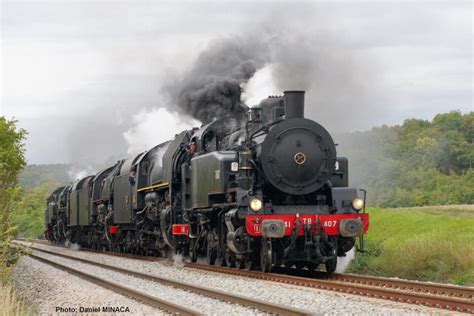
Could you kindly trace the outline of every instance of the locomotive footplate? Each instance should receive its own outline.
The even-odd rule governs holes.
[[[245,219],[245,225],[247,233],[254,237],[276,237],[291,236],[295,226],[299,223],[298,236],[303,236],[309,233],[307,228],[311,227],[310,234],[334,236],[340,235],[346,237],[357,237],[367,232],[369,225],[369,214],[321,214],[307,215],[292,214],[278,215],[248,215]],[[270,236],[266,235],[270,232]]]

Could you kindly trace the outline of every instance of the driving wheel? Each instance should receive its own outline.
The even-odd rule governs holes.
[[[264,272],[271,272],[273,262],[272,261],[273,254],[272,251],[272,244],[270,240],[266,239],[262,239],[261,246],[260,257],[261,271]]]

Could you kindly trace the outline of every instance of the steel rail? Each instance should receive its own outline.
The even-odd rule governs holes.
[[[85,252],[98,253],[118,257],[123,257],[127,258],[153,262],[156,261],[162,261],[168,258],[142,255],[128,253],[111,251],[111,250],[96,249],[88,248],[82,248],[78,249]],[[34,239],[16,238],[15,241],[44,244],[45,245],[57,247],[69,248],[65,246],[60,244],[54,244],[48,241],[44,240]]]
[[[408,290],[446,296],[453,296],[470,300],[474,299],[474,287],[468,287],[445,284],[421,282],[399,279],[361,275],[334,273],[329,276],[329,280],[350,283],[355,283],[373,286],[395,288],[403,290]]]
[[[98,285],[139,301],[174,314],[185,315],[200,315],[203,314],[193,310],[167,301],[133,289],[112,282],[64,265],[58,263],[48,259],[33,254],[29,254],[30,257],[34,259],[62,270],[66,272],[87,280]]]
[[[88,264],[126,274],[146,280],[156,282],[168,286],[181,289],[198,294],[226,301],[231,303],[240,304],[246,307],[254,308],[259,310],[282,315],[310,315],[315,313],[299,309],[266,302],[259,300],[239,295],[226,293],[224,292],[208,288],[166,278],[147,274],[102,263],[55,252],[35,247],[29,247],[33,250],[68,259]]]
[[[252,278],[302,286],[359,295],[364,296],[384,299],[394,301],[445,309],[470,313],[474,313],[474,301],[462,299],[455,297],[432,295],[389,288],[369,286],[365,285],[327,280],[315,279],[270,273],[264,273],[256,271],[252,271],[205,265],[194,263],[185,263],[186,267],[227,274]],[[437,283],[432,285],[436,287]]]

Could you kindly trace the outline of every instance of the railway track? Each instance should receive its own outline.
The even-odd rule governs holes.
[[[317,278],[305,276],[307,277],[270,273],[264,273],[239,269],[205,265],[201,264],[187,262],[184,267],[239,276],[308,287],[376,298],[449,310],[474,314],[474,288],[442,284],[378,277],[349,274],[334,273],[328,278]],[[130,255],[128,253],[126,257],[143,260],[151,260],[149,257]],[[106,254],[123,255],[106,251]],[[159,260],[153,257],[152,260]]]
[[[139,255],[128,253],[116,252],[108,250],[104,250],[87,248],[80,248],[79,250],[87,252],[98,253],[118,257],[123,257],[132,259],[136,259],[144,261],[150,261],[150,262],[166,260],[168,258],[149,256]],[[67,248],[68,247],[58,244],[53,244],[45,240],[35,239],[16,238],[17,241],[34,243],[43,244],[49,246],[63,247]]]
[[[222,267],[210,266],[194,263],[185,263],[186,267],[258,279],[302,286],[370,297],[394,301],[427,306],[461,312],[474,313],[474,288],[452,286],[459,289],[449,289],[452,287],[446,285],[430,283],[414,282],[402,280],[397,284],[397,279],[380,278],[372,277],[360,277],[353,275],[337,275],[333,278],[327,280],[270,273],[264,273],[256,271],[252,271]],[[411,284],[413,283],[420,283],[419,285]],[[438,293],[436,295],[426,293]]]
[[[155,276],[98,262],[43,249],[32,246],[31,249],[37,251],[51,255],[72,260],[106,269],[140,278],[146,280],[156,282],[166,286],[169,286],[235,304],[239,304],[246,307],[257,309],[263,312],[267,312],[282,315],[309,315],[314,313],[300,309],[284,306],[250,298],[244,296],[232,294],[200,286],[196,286],[191,284],[162,277]],[[125,288],[121,286],[69,267],[63,265],[33,254],[28,254],[33,258],[44,262],[92,281],[93,282],[120,292],[128,296],[135,297],[139,300],[146,302],[172,313],[176,313],[185,315],[198,314],[200,313],[186,308],[180,311],[178,306],[172,303],[166,303],[159,299],[149,295],[129,288]]]
[[[135,290],[107,280],[79,270],[33,254],[29,254],[30,257],[34,259],[74,275],[98,285],[123,295],[134,299],[173,314],[188,315],[197,315],[200,313],[193,310],[161,299],[143,292]]]
[[[370,286],[381,287],[428,294],[458,298],[473,301],[474,299],[474,288],[455,286],[456,285],[440,284],[414,281],[399,279],[377,277],[360,275],[334,273],[330,276],[329,280],[348,283],[359,284]]]

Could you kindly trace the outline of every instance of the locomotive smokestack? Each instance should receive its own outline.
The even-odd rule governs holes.
[[[304,118],[304,99],[305,91],[284,91],[285,116],[286,119],[297,118]]]

